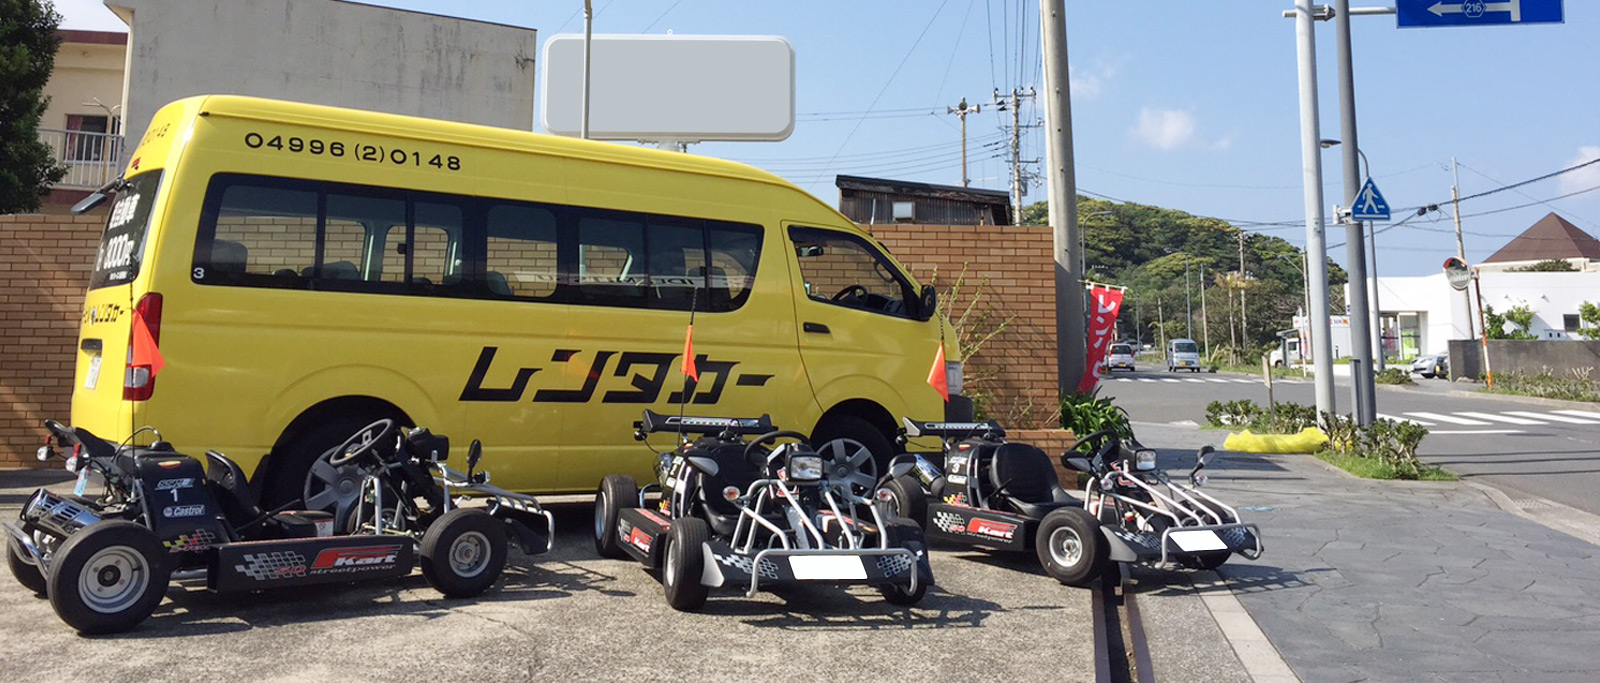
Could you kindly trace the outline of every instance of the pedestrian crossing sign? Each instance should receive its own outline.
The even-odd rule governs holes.
[[[1385,221],[1390,220],[1390,207],[1379,191],[1372,179],[1368,178],[1355,199],[1351,214],[1352,220],[1363,221]]]

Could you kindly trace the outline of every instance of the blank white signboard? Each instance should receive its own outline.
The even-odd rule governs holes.
[[[593,35],[591,44],[589,126],[591,139],[663,141],[776,141],[786,139],[794,129],[794,50],[787,40],[776,36],[673,36]],[[571,136],[580,135],[582,111],[583,35],[562,33],[545,41],[540,91],[542,124],[547,132]]]

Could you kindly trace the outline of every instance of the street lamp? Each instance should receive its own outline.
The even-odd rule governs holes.
[[[1385,351],[1383,341],[1383,322],[1377,284],[1378,270],[1376,255],[1376,229],[1367,231],[1368,263],[1372,280],[1369,290],[1370,308],[1370,331],[1371,329],[1375,369],[1380,371],[1385,368]],[[1357,146],[1356,151],[1362,163],[1363,182],[1370,181],[1370,165],[1363,151]],[[1331,139],[1321,139],[1319,143],[1323,150],[1339,145],[1342,141]]]
[[[1370,178],[1370,166],[1363,151],[1358,148],[1356,150],[1361,159],[1363,167],[1363,180]],[[1324,149],[1328,149],[1341,144],[1341,141],[1336,139],[1321,139],[1319,142],[1320,147]]]

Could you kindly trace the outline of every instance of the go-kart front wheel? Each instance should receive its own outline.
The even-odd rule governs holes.
[[[162,545],[150,529],[129,521],[109,521],[93,524],[68,538],[57,552],[48,581],[48,594],[55,611],[64,622],[85,635],[115,633],[130,630],[149,617],[165,595],[170,574]]]
[[[594,515],[594,540],[596,552],[604,558],[622,559],[627,556],[620,544],[618,536],[618,520],[621,509],[638,507],[639,493],[634,478],[624,475],[608,475],[602,481],[596,495]]]
[[[1190,556],[1185,556],[1180,560],[1183,565],[1191,569],[1212,570],[1223,565],[1234,554],[1229,550],[1212,550],[1210,551],[1199,551]]]
[[[902,475],[892,479],[885,484],[884,489],[888,491],[892,510],[896,516],[911,520],[920,528],[926,526],[928,515],[928,505],[927,496],[920,482],[909,475]]]
[[[20,542],[13,538],[8,537],[6,545],[6,558],[9,569],[18,582],[38,596],[45,596],[47,592],[47,580],[38,565],[31,564],[24,559],[25,550],[20,547]]]
[[[1059,508],[1046,515],[1040,523],[1035,538],[1036,553],[1047,574],[1064,584],[1081,587],[1086,585],[1101,574],[1109,554],[1107,545],[1100,533],[1098,520],[1081,508]]]
[[[430,584],[448,598],[462,598],[474,596],[489,588],[503,571],[507,553],[506,524],[478,508],[459,508],[443,515],[428,528],[423,537],[420,551],[422,572]]]
[[[891,548],[900,547],[919,552],[926,552],[926,545],[922,529],[915,520],[896,518],[885,523],[886,545]],[[894,583],[878,585],[878,589],[886,601],[894,605],[907,606],[916,604],[925,596],[930,582],[919,580],[916,584],[916,589],[912,591],[909,580],[904,584]],[[912,565],[911,572],[920,572],[918,563]]]
[[[691,611],[703,605],[709,594],[709,588],[702,583],[705,558],[703,547],[710,537],[709,527],[705,521],[698,518],[688,517],[674,520],[668,536],[662,571],[662,580],[665,596],[670,606],[679,611]]]

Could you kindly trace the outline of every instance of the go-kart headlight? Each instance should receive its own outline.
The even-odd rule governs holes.
[[[1156,469],[1156,452],[1152,450],[1141,450],[1135,452],[1135,468],[1139,471],[1148,471]]]
[[[819,481],[823,475],[822,457],[814,455],[795,455],[788,460],[788,477],[790,481],[802,482]]]

